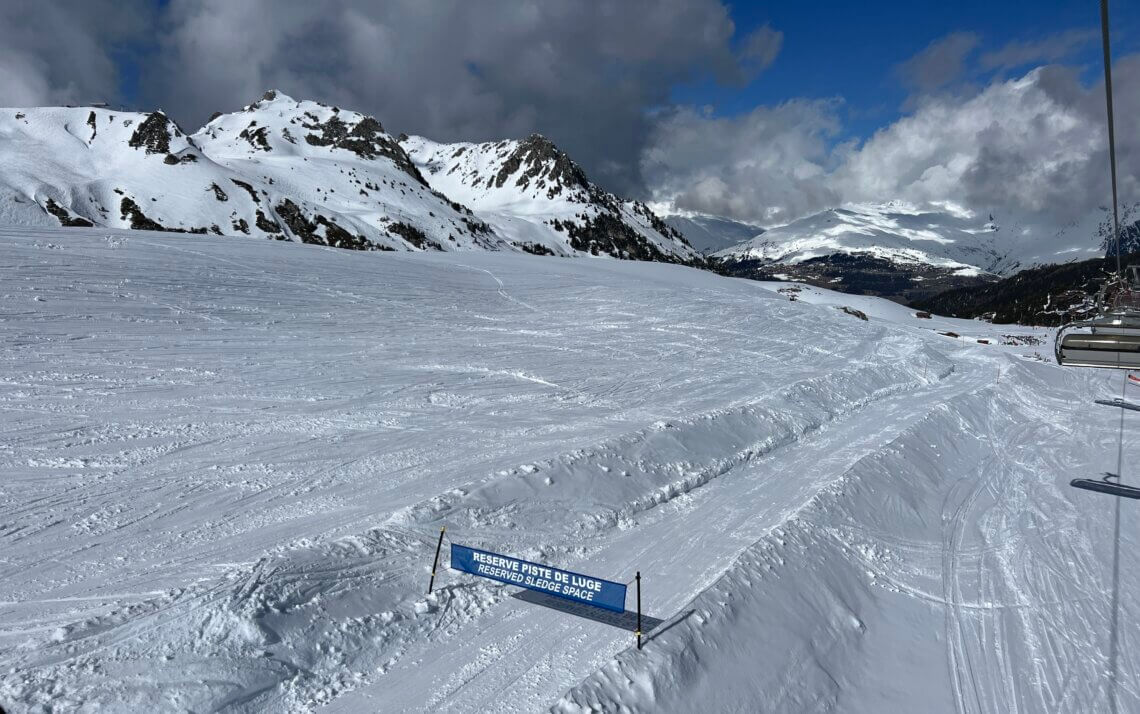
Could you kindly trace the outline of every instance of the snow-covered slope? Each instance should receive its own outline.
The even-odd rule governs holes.
[[[400,143],[430,184],[440,192],[474,209],[477,215],[515,245],[530,252],[564,254],[583,252],[644,260],[689,261],[698,255],[679,232],[667,225],[642,202],[624,200],[595,186],[573,160],[545,137],[535,134],[525,139],[482,143],[440,144],[421,137],[401,137]]]
[[[0,230],[0,705],[7,711],[499,711],[1044,712],[1106,711],[1114,691],[1123,711],[1140,711],[1140,655],[1132,643],[1140,611],[1139,520],[1122,504],[1121,647],[1110,659],[1112,501],[1067,487],[1068,479],[1112,468],[1118,412],[1089,403],[1119,388],[1118,375],[1054,366],[1033,356],[1041,347],[977,343],[1011,330],[980,322],[926,320],[880,300],[725,278],[680,266],[620,261],[552,260],[504,252],[363,254],[285,243],[102,229]],[[629,632],[512,598],[514,589],[443,569],[425,596],[436,538],[445,524],[448,539],[621,581],[642,572],[645,611],[664,620],[638,651]],[[1130,425],[1124,443],[1127,464],[1140,445]]]

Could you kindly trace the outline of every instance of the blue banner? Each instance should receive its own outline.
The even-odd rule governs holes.
[[[626,585],[468,547],[451,543],[451,568],[457,570],[621,613],[625,611]]]

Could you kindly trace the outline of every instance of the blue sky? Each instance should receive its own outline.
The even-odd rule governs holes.
[[[838,139],[870,136],[876,129],[898,119],[910,92],[899,77],[898,66],[934,42],[954,32],[976,32],[981,40],[974,56],[999,49],[1010,42],[1034,42],[1069,30],[1085,29],[1098,34],[1067,61],[1085,66],[1085,72],[1099,76],[1102,71],[1099,36],[1099,4],[1094,0],[1082,2],[1047,0],[1032,2],[1013,0],[889,3],[819,0],[809,3],[792,2],[734,3],[729,6],[739,36],[766,24],[783,33],[783,48],[771,66],[746,87],[721,86],[711,79],[675,86],[671,99],[682,104],[711,105],[717,115],[730,116],[794,98],[843,98],[844,131]],[[1140,16],[1140,2],[1110,2],[1114,58],[1136,51]],[[972,79],[983,84],[998,73],[978,71]]]

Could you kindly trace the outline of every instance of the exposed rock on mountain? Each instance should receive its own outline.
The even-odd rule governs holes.
[[[402,137],[400,143],[432,188],[470,208],[478,218],[520,250],[540,254],[569,255],[584,253],[631,259],[676,262],[702,262],[699,255],[678,231],[667,225],[642,202],[624,200],[598,187],[567,154],[546,138],[536,134],[519,141],[442,144],[420,137]]]

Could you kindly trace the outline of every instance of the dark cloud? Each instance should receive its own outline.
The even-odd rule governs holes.
[[[744,83],[774,60],[783,37],[768,26],[739,38],[726,7],[718,0],[613,0],[609,1],[549,0],[533,3],[454,0],[450,2],[344,0],[316,3],[305,0],[186,0],[169,6],[160,43],[159,64],[144,86],[147,99],[166,108],[189,127],[202,123],[212,111],[228,111],[253,100],[271,86],[297,97],[317,99],[374,114],[391,130],[423,134],[438,140],[480,140],[522,136],[537,130],[548,135],[583,163],[589,172],[616,189],[637,190],[636,163],[650,125],[647,108],[668,102],[670,88],[678,82],[707,75],[726,83]]]
[[[741,37],[721,0],[600,0],[486,1],[358,0],[176,0],[157,9],[149,0],[9,0],[0,4],[0,105],[23,106],[124,99],[116,60],[123,51],[136,52],[139,88],[128,97],[139,109],[162,108],[192,132],[215,111],[234,111],[272,88],[374,114],[391,130],[422,134],[443,141],[496,139],[543,132],[567,149],[596,179],[619,191],[641,193],[637,161],[652,123],[651,108],[666,104],[676,83],[708,77],[737,87],[747,83],[777,58],[783,35],[767,25]]]
[[[897,70],[904,83],[913,89],[923,92],[928,92],[942,87],[958,80],[965,73],[967,56],[978,46],[981,38],[974,32],[956,32],[932,43],[920,52],[898,66]]]
[[[112,53],[127,50],[126,45],[139,39],[153,23],[153,5],[145,0],[60,0],[53,2],[25,0],[6,0],[0,4],[0,106],[29,106],[101,101],[115,102],[120,96],[119,73]]]

